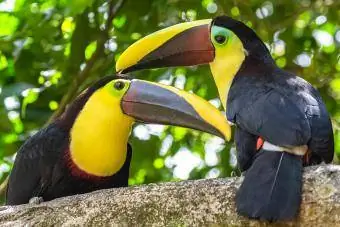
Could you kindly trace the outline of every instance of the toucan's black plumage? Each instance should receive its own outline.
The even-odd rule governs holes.
[[[259,138],[258,136],[249,133],[241,128],[238,127],[235,129],[235,133],[234,138],[237,151],[237,162],[239,167],[241,171],[242,172],[246,171],[252,164],[255,156],[258,151],[257,148],[257,142]]]
[[[235,137],[237,147],[240,167],[244,170],[248,169],[243,183],[237,193],[236,200],[238,212],[249,217],[270,220],[291,219],[297,214],[301,200],[302,178],[302,167],[303,161],[301,157],[286,153],[261,150],[259,154],[255,156],[254,142],[257,136],[261,136],[264,140],[276,145],[286,147],[300,146],[306,144],[310,152],[306,165],[318,164],[322,161],[331,162],[334,154],[334,146],[332,126],[328,113],[319,93],[306,81],[277,67],[266,47],[253,31],[240,22],[224,17],[215,19],[215,24],[231,29],[239,37],[248,53],[234,79],[228,95],[227,104],[227,120],[234,122],[245,135]],[[253,161],[252,166],[248,164]]]
[[[245,175],[245,179],[237,194],[236,201],[238,212],[253,218],[257,218],[269,220],[288,219],[293,218],[297,213],[301,199],[302,177],[302,158],[297,156],[285,153],[265,151],[257,157],[251,151],[256,147],[246,145],[248,138],[257,135],[274,144],[286,147],[298,146],[304,144],[308,145],[311,155],[305,164],[310,165],[319,163],[323,160],[328,163],[333,160],[333,136],[331,122],[324,104],[319,94],[309,83],[302,79],[286,72],[269,63],[262,65],[258,64],[257,68],[249,66],[254,64],[252,58],[246,59],[241,68],[235,77],[229,93],[227,115],[228,119],[233,122],[242,130],[248,132],[242,137],[235,137],[238,148],[239,156],[247,156],[247,164],[243,163],[243,159],[239,159],[240,167],[246,169],[249,165],[249,160],[255,160]]]
[[[216,18],[216,24],[229,28],[239,37],[248,53],[234,79],[228,95],[227,104],[227,118],[236,124],[246,135],[235,137],[239,155],[248,158],[239,160],[241,168],[248,169],[243,183],[237,193],[236,199],[237,211],[241,214],[251,217],[273,221],[294,218],[298,212],[301,199],[302,187],[302,167],[303,161],[301,157],[286,153],[261,150],[258,155],[254,157],[254,136],[260,136],[266,141],[279,146],[288,147],[307,145],[311,153],[306,165],[317,164],[323,161],[327,163],[332,161],[334,152],[333,132],[329,115],[319,93],[306,81],[277,67],[271,57],[269,52],[263,43],[253,31],[240,22],[227,18]],[[249,160],[254,160],[249,166]],[[252,144],[247,141],[251,138]]]
[[[228,120],[236,125],[235,141],[238,152],[238,162],[241,170],[246,172],[244,181],[237,194],[236,202],[237,210],[240,214],[253,218],[271,220],[291,219],[297,215],[301,199],[302,177],[302,165],[308,165],[317,164],[323,161],[327,163],[332,161],[334,153],[334,141],[331,120],[319,93],[305,80],[277,67],[266,46],[252,29],[241,22],[226,16],[221,16],[211,20],[203,20],[179,24],[150,35],[136,42],[123,53],[117,63],[116,69],[125,72],[142,69],[172,66],[187,66],[201,64],[209,64],[221,99],[226,109]],[[259,138],[271,144],[258,150],[257,143]],[[161,39],[166,41],[152,48],[150,44]],[[292,149],[298,149],[304,152],[292,154]],[[134,59],[128,58],[134,52]],[[304,158],[302,153],[307,152]]]
[[[100,189],[128,186],[129,169],[132,153],[128,140],[132,125],[137,120],[146,123],[157,123],[181,126],[200,130],[229,139],[230,135],[230,127],[221,112],[199,97],[172,87],[135,79],[131,80],[121,77],[112,76],[104,78],[86,90],[69,105],[63,114],[52,123],[27,140],[19,150],[9,180],[6,198],[6,204],[13,205],[27,203],[32,197],[39,197],[45,201],[60,197],[88,192]],[[203,112],[209,110],[209,116]]]
[[[85,193],[101,189],[117,187],[123,187],[128,186],[129,168],[132,155],[132,150],[129,144],[126,146],[128,147],[126,160],[121,170],[111,177],[101,177],[91,176],[86,173],[76,169],[68,158],[67,152],[68,148],[68,140],[69,134],[65,128],[57,123],[53,123],[46,128],[40,131],[24,144],[18,152],[7,191],[7,204],[12,205],[27,203],[33,197],[41,197],[46,201],[56,198],[81,193]],[[78,171],[77,177],[74,175],[73,171]]]
[[[283,152],[277,152],[262,150],[257,153],[252,164],[246,173],[245,179],[237,192],[236,198],[237,210],[240,214],[253,218],[258,218],[270,221],[281,219],[291,218],[295,216],[298,211],[301,200],[302,180],[302,162],[300,157],[295,155]]]

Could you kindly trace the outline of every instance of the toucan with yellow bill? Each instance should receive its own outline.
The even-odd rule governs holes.
[[[203,64],[209,64],[221,100],[226,112],[228,121],[236,124],[235,141],[238,152],[238,163],[242,171],[247,170],[244,180],[236,195],[236,205],[238,213],[253,218],[274,221],[294,218],[298,213],[301,200],[303,165],[317,164],[323,161],[327,163],[332,162],[334,151],[333,131],[330,118],[320,94],[313,86],[303,79],[278,67],[266,46],[252,29],[241,22],[226,16],[219,16],[214,19],[200,20],[178,24],[153,33],[139,40],[122,53],[116,65],[116,71],[127,72],[144,69],[177,66],[187,66]]]
[[[108,188],[123,187],[128,185],[129,169],[132,153],[132,149],[128,143],[128,139],[132,126],[135,121],[150,123],[168,124],[186,127],[210,133],[230,140],[230,127],[222,113],[200,97],[169,86],[140,80],[123,78],[115,76],[110,76],[103,78],[80,94],[67,108],[64,113],[52,123],[38,132],[24,143],[18,152],[9,180],[6,198],[6,204],[13,205],[27,203],[33,198],[41,198],[45,201],[65,196],[90,192],[96,190]]]

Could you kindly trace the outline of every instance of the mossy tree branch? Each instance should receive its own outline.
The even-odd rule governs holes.
[[[235,211],[234,200],[235,193],[243,178],[227,178],[225,179],[215,179],[144,185],[144,186],[105,190],[63,198],[37,205],[25,205],[9,207],[2,207],[0,214],[0,226],[7,226],[19,225],[32,226],[71,225],[88,226],[106,226],[110,225],[129,226],[203,226],[207,225],[240,226],[267,226],[269,223],[252,220],[237,215]],[[282,222],[273,224],[269,226],[338,226],[340,222],[340,179],[340,166],[330,165],[322,165],[306,168],[304,175],[303,199],[299,217],[290,222]]]

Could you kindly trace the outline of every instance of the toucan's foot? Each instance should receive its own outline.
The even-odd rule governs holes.
[[[33,197],[29,200],[29,204],[36,205],[40,204],[40,203],[44,202],[42,197]]]

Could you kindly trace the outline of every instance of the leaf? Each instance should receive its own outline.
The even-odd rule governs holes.
[[[186,135],[188,131],[188,129],[187,128],[179,127],[172,127],[172,130],[171,130],[173,133],[174,139],[175,141],[179,141],[183,139]]]
[[[125,15],[121,15],[123,16],[117,17],[113,20],[113,23],[114,27],[118,28],[122,28],[125,24],[127,19]]]
[[[8,65],[7,58],[3,55],[2,55],[0,51],[0,71],[8,67]]]
[[[14,12],[15,11],[16,12],[21,10],[26,0],[15,0]]]
[[[97,42],[95,41],[91,43],[86,47],[85,52],[85,56],[87,60],[91,58],[93,54],[96,50],[97,46]]]
[[[73,22],[73,18],[71,17],[67,17],[69,18],[66,18],[62,24],[61,28],[63,33],[72,33],[75,27],[75,23]]]
[[[24,91],[23,92],[24,99],[23,100],[22,106],[21,113],[24,119],[26,112],[27,105],[32,103],[36,102],[39,96],[39,89],[34,88],[32,89],[28,89]]]
[[[5,36],[12,35],[15,31],[16,30],[19,23],[19,21],[17,17],[10,15],[6,13],[0,13],[0,37],[3,36]]]

